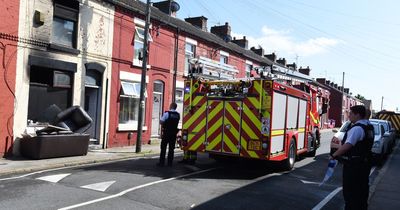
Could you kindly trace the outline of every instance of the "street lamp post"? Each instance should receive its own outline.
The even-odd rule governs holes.
[[[143,57],[142,64],[141,82],[139,111],[138,114],[138,123],[137,134],[136,149],[136,153],[142,152],[141,151],[142,138],[143,122],[143,116],[145,104],[145,100],[144,96],[146,85],[146,75],[147,71],[148,55],[148,39],[150,20],[150,0],[147,0],[146,9],[146,19],[144,33]]]

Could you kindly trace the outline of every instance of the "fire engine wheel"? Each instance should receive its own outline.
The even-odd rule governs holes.
[[[296,150],[295,139],[291,139],[290,143],[289,148],[288,158],[284,161],[283,169],[286,170],[292,170],[292,169],[294,166],[296,158]]]

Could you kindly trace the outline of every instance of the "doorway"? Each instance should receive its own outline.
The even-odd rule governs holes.
[[[155,81],[153,85],[153,104],[152,115],[152,119],[151,136],[154,137],[159,137],[160,135],[160,119],[162,114],[163,108],[163,96],[162,98],[164,91],[164,83],[161,81]]]
[[[101,111],[102,92],[101,83],[101,75],[97,70],[87,69],[86,73],[85,82],[85,94],[84,109],[92,119],[92,124],[90,128],[86,132],[90,135],[91,143],[95,144],[99,144],[100,131]]]

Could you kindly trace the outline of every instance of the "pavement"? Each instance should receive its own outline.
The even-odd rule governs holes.
[[[79,156],[36,160],[26,159],[22,157],[15,157],[7,159],[0,159],[0,176],[8,176],[16,174],[30,173],[37,171],[66,167],[79,166],[123,160],[139,157],[145,157],[157,155],[160,151],[159,141],[155,143],[151,144],[142,145],[140,154],[135,152],[136,148],[135,146],[131,146],[103,149],[89,149],[87,156]],[[397,143],[383,167],[377,171],[378,174],[371,184],[370,189],[369,208],[370,210],[379,209],[383,209],[387,210],[392,209],[400,209],[400,139],[397,139]],[[323,131],[328,133],[330,129]]]
[[[73,166],[87,165],[99,163],[104,163],[117,161],[129,159],[137,157],[142,157],[153,156],[159,154],[160,150],[160,146],[159,141],[155,143],[142,145],[140,153],[136,153],[136,146],[129,146],[113,148],[101,149],[93,149],[89,148],[87,155],[83,156],[78,156],[66,157],[43,159],[37,160],[27,159],[23,157],[0,158],[0,176],[12,175],[13,174],[29,173],[37,171]]]

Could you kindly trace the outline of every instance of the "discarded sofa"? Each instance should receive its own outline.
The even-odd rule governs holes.
[[[79,106],[73,106],[63,111],[60,110],[56,105],[52,105],[43,113],[47,121],[44,125],[42,129],[36,131],[36,136],[32,137],[25,137],[21,139],[20,146],[21,154],[26,157],[34,159],[39,159],[61,157],[86,155],[88,150],[90,135],[83,133],[91,126],[92,120],[88,114]]]

